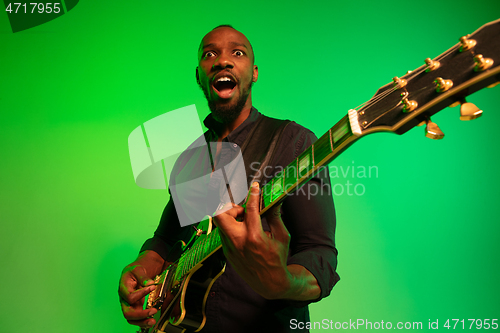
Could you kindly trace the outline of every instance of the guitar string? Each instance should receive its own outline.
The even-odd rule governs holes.
[[[382,99],[385,98],[396,90],[389,89],[382,93],[375,96],[366,102],[363,103],[352,109],[356,110],[360,110],[364,108],[367,108],[377,103]],[[422,66],[418,68],[420,68],[405,75],[400,78],[407,80],[409,83],[415,76],[419,75],[424,72],[427,68],[427,66]],[[445,52],[438,56],[433,60],[439,61],[450,55],[450,54],[456,52],[460,48],[461,44],[457,44]],[[389,83],[380,88],[382,88],[392,83]],[[399,85],[394,87],[395,88],[399,88]]]
[[[195,244],[183,255],[180,258],[173,262],[173,264],[177,263],[179,265],[182,259],[183,264],[187,256],[189,256],[189,260],[188,271],[192,268],[194,262],[198,262],[200,258],[201,253],[196,250],[206,250],[205,246],[208,241],[208,248],[212,248],[212,239],[214,236],[210,233],[201,241]],[[354,108],[356,110],[360,110],[363,108],[367,108],[377,103],[381,100],[385,98],[395,91],[393,89],[389,89],[382,93]],[[422,68],[411,72],[402,77],[408,82],[425,71],[427,68],[427,66],[423,66]],[[436,61],[442,60],[443,58],[447,57],[450,53],[455,52],[458,47],[456,46],[450,49],[444,53],[435,58]],[[184,271],[184,265],[182,265],[181,270]],[[183,276],[188,272],[183,272],[182,276]],[[393,88],[399,88],[399,83],[398,85]],[[158,322],[155,327],[157,328]],[[387,84],[390,85],[391,83]]]
[[[202,254],[197,252],[197,250],[203,250],[203,246],[199,244],[205,245],[208,241],[208,251],[205,252],[210,252],[214,250],[218,245],[215,239],[213,239],[217,237],[216,233],[218,229],[214,229],[211,233],[206,236],[201,242],[195,243],[192,247],[182,254],[180,258],[171,263],[173,264],[177,264],[181,271],[181,277],[185,276],[195,265],[192,264],[197,263],[199,260],[197,254]],[[217,245],[214,248],[214,244]]]
[[[186,252],[186,256],[192,254],[190,260],[190,267],[193,260],[198,262],[200,253],[195,250],[201,249],[203,250],[209,238],[213,238],[212,233],[210,233],[201,241],[197,243],[190,249]],[[383,93],[378,95],[366,102],[354,108],[355,110],[371,106],[377,103],[382,99],[394,92],[394,90],[390,89]],[[408,82],[412,80],[416,76],[420,74],[426,70],[426,67],[423,67],[419,70],[413,71],[407,74],[408,76],[404,79]],[[458,48],[454,47],[437,57],[435,60],[439,61],[453,52]],[[179,262],[185,256],[181,256],[179,259],[174,262],[175,263]],[[158,327],[159,322],[154,326],[154,329]],[[212,243],[210,240],[209,245],[209,249]],[[176,298],[180,295],[178,294],[175,298]]]
[[[180,264],[181,259],[186,259],[187,256],[189,256],[189,262],[188,269],[193,263],[198,261],[198,259],[196,251],[202,247],[197,245],[203,242],[207,242],[208,238],[212,238],[211,233],[201,242],[197,243],[187,251],[185,255],[183,255],[177,260],[172,263]],[[354,108],[354,110],[360,110],[364,108],[367,108],[376,104],[388,96],[393,93],[395,88],[399,88],[399,83],[398,85],[382,93],[375,96],[366,102],[363,103]],[[409,83],[415,76],[419,75],[424,72],[427,68],[427,66],[422,66],[418,68],[421,68],[406,74],[402,77]],[[460,45],[461,44],[457,44],[445,52],[438,56],[433,60],[439,61],[450,55],[452,53],[459,49]],[[382,87],[382,88],[388,85],[392,85],[389,83]],[[183,271],[186,266],[183,265]],[[183,275],[189,271],[189,268]],[[186,261],[182,260],[182,264]]]

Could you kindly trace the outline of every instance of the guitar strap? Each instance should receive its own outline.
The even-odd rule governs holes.
[[[249,187],[253,182],[257,182],[262,185],[261,183],[264,179],[265,171],[272,161],[285,128],[290,122],[290,120],[281,120],[261,115],[245,140],[241,148],[247,176],[247,182]]]

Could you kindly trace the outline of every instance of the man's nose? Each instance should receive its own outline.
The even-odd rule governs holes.
[[[229,57],[223,54],[222,54],[215,60],[217,61],[213,64],[213,68],[219,68],[223,69],[228,68],[233,68],[234,66],[234,64]]]

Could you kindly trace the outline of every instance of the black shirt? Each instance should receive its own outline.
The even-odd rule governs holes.
[[[288,263],[302,265],[315,276],[321,291],[321,295],[315,302],[327,296],[340,277],[336,274],[337,252],[334,239],[335,229],[335,216],[328,168],[325,168],[300,189],[287,197],[282,204],[282,218],[291,236]],[[202,332],[226,333],[243,332],[300,332],[296,329],[292,330],[289,321],[309,322],[308,302],[285,300],[267,300],[252,290],[227,262],[225,271],[215,282],[211,288],[206,305],[207,321]],[[171,198],[165,208],[154,237],[147,240],[140,251],[153,250],[165,259],[172,245],[180,239],[187,242],[191,237],[193,230],[192,226],[181,227],[174,202]],[[270,168],[265,175],[270,179],[278,172],[282,170],[315,141],[317,137],[310,131],[292,121],[285,129]],[[221,151],[218,161],[214,161],[208,149],[196,141],[177,161],[170,178],[171,185],[178,178],[193,179],[205,174],[210,174],[213,169],[213,164],[224,164],[234,153]],[[256,121],[262,115],[253,107],[249,117],[223,140],[229,147],[240,148]],[[217,196],[220,180],[214,174],[206,179],[207,186],[193,194],[193,203],[202,196],[211,197]],[[218,141],[214,128],[218,125],[209,114],[204,123],[209,129],[201,139],[210,144]],[[269,231],[265,215],[262,219],[263,229]],[[205,212],[211,216],[215,210]]]

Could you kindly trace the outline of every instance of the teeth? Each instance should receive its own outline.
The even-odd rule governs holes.
[[[228,77],[222,77],[218,79],[217,82],[226,81],[233,81]]]

